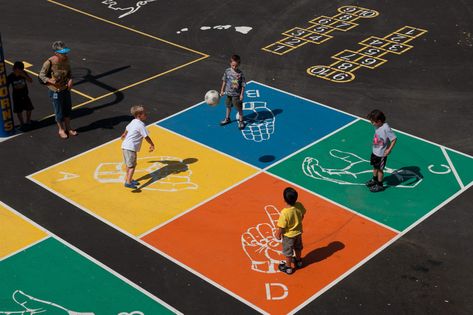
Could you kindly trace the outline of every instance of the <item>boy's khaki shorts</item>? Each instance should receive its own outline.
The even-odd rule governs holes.
[[[232,105],[239,110],[243,109],[242,108],[242,101],[241,101],[239,96],[229,96],[227,95],[225,102],[226,107],[231,108],[232,106]]]
[[[125,165],[129,168],[133,168],[136,167],[137,161],[137,155],[135,151],[134,151],[123,149],[122,148]]]
[[[294,250],[301,250],[303,249],[302,238],[302,234],[300,234],[294,237],[289,237],[283,236],[283,247],[282,254],[287,257],[292,257],[294,253]]]

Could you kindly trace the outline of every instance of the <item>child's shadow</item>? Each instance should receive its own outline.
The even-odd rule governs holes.
[[[415,187],[419,181],[423,180],[423,176],[419,167],[417,166],[407,166],[396,170],[392,174],[388,175],[383,179],[386,184],[386,188],[393,187],[400,185],[409,186]]]
[[[137,181],[147,181],[143,184],[139,185],[139,187],[132,192],[141,192],[142,189],[152,184],[161,179],[173,174],[176,174],[187,171],[189,169],[188,164],[196,163],[199,160],[195,158],[187,158],[182,161],[172,160],[168,160],[150,161],[147,163],[158,163],[165,164],[165,166],[158,169],[137,179]]]
[[[345,248],[345,246],[342,242],[336,241],[334,241],[324,247],[318,248],[308,253],[303,259],[304,265],[307,266],[311,264],[316,263],[328,258],[336,252],[341,250]]]

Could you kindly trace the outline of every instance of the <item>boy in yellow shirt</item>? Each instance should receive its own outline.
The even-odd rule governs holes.
[[[303,231],[302,226],[302,221],[306,212],[306,210],[300,202],[297,202],[298,194],[293,188],[288,187],[283,191],[283,196],[287,206],[286,208],[282,209],[280,216],[277,223],[278,230],[277,228],[275,235],[277,239],[281,239],[282,236],[283,249],[282,253],[286,258],[286,262],[282,261],[279,266],[279,270],[289,275],[292,274],[295,268],[301,268],[302,264],[301,253],[303,248],[302,239],[302,235]],[[292,269],[293,256],[295,265]]]

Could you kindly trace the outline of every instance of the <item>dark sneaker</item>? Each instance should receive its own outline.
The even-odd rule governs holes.
[[[126,183],[123,185],[127,188],[133,189],[137,189],[137,186],[135,184],[131,183]]]
[[[290,267],[286,266],[285,262],[281,262],[278,267],[278,269],[282,272],[287,273],[285,274],[291,275],[293,273],[293,269]]]
[[[138,186],[141,184],[136,180],[131,180],[131,184],[136,185],[134,186]]]
[[[292,261],[295,265],[297,269],[303,268],[301,267],[303,266],[302,259],[298,260],[294,257],[293,256]]]
[[[242,121],[238,121],[238,128],[241,130],[245,128],[245,123]]]
[[[373,186],[372,186],[369,188],[371,192],[380,192],[384,190],[385,189],[382,185],[378,184],[377,184]]]
[[[230,118],[225,118],[224,120],[220,121],[220,125],[223,126],[231,122]]]
[[[377,184],[377,181],[372,178],[373,179],[371,179],[364,184],[368,187],[371,187]]]

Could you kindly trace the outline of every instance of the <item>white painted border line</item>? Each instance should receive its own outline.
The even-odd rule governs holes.
[[[271,168],[285,161],[308,148],[313,146],[322,141],[332,136],[355,123],[359,121],[359,119],[356,119],[344,125],[335,130],[330,133],[299,149],[285,157],[280,159],[280,160],[264,168],[263,171],[269,170]]]
[[[143,294],[147,296],[158,303],[176,314],[183,314],[183,313],[149,292],[115,271],[86,253],[61,238],[32,220],[22,214],[8,205],[1,201],[0,202],[0,206],[2,206],[13,213],[29,223],[49,235],[25,248],[20,251],[22,251],[39,243],[45,240],[50,237],[54,238],[56,240],[86,259],[97,265],[106,271],[110,273]],[[2,259],[1,258],[0,262],[4,261],[6,257]],[[14,255],[10,255],[7,257],[11,257]],[[19,251],[15,252],[16,255]]]
[[[48,234],[44,237],[25,246],[3,257],[0,257],[0,262],[4,261],[13,256],[34,246],[42,242],[50,237],[48,233],[46,233]],[[4,205],[4,203],[0,201],[0,206]],[[43,231],[42,228],[41,230]]]
[[[25,177],[29,179],[29,176],[33,176],[56,166],[67,162],[70,160],[74,159],[86,154],[87,153],[93,151],[102,147],[115,141],[119,141],[120,137],[113,139],[106,142],[102,144],[87,150],[83,152],[73,156],[67,159],[54,164],[42,169],[35,172]],[[170,116],[164,118],[155,122],[153,122],[145,126],[148,127],[153,126],[158,124],[159,122],[164,121],[172,117],[191,109],[204,103],[205,102],[202,102],[195,104]],[[162,128],[164,128],[161,126],[157,126]]]
[[[268,172],[264,172],[267,174],[273,177],[288,183],[301,189],[317,197],[337,206],[354,214],[365,219],[366,220],[376,224],[395,233],[401,233],[401,231],[397,230],[374,219],[366,216],[360,213],[334,201],[324,196],[310,190],[309,189],[302,186],[289,180],[272,173]]]
[[[421,223],[433,214],[442,208],[451,201],[470,188],[473,184],[473,182],[464,188],[459,190],[443,202],[427,213],[411,225],[382,246],[357,264],[331,283],[319,291],[303,303],[296,308],[287,314],[293,314],[309,304],[311,302],[327,291],[363,265],[375,256],[388,247],[396,241],[402,237],[415,227]]]
[[[173,134],[184,139],[188,140],[188,141],[199,145],[224,156],[231,159],[235,161],[243,164],[256,170],[257,171],[261,170],[261,168],[253,165],[245,161],[241,160],[238,158],[221,151],[215,148],[209,146],[198,141],[178,133],[174,131],[160,125],[156,125],[156,127],[160,128]]]
[[[140,239],[155,231],[164,226],[172,222],[186,214],[194,210],[202,205],[211,201],[215,199],[234,188],[255,177],[263,173],[263,171],[261,170],[255,173],[228,187],[222,191],[218,193],[213,195],[199,203],[195,205],[181,213],[156,226],[145,232],[137,236]]]
[[[446,151],[445,147],[441,146],[440,148],[446,159],[457,181],[461,188],[462,189],[465,187],[456,169],[447,152]]]
[[[199,277],[210,284],[211,284],[243,303],[252,308],[264,314],[268,314],[250,302],[239,296],[210,279],[191,268],[179,261],[166,254],[132,234],[112,223],[97,215],[93,212],[59,193],[51,189],[47,186],[29,176],[27,178],[31,180],[37,184],[50,192],[75,206],[100,221],[112,227],[118,231],[150,249],[155,252],[168,259],[193,274]]]
[[[354,120],[329,134],[305,146],[291,154],[285,157],[273,164],[268,166],[254,174],[236,183],[217,194],[208,198],[204,201],[192,207],[180,214],[141,234],[137,237],[141,238],[153,232],[161,227],[166,225],[171,222],[187,213],[204,204],[214,199],[237,186],[253,178],[269,169],[278,164],[286,160],[309,147],[321,141],[342,130],[352,124],[358,120]],[[221,151],[215,150],[219,153]],[[195,140],[190,139],[189,140],[193,141]],[[210,147],[210,149],[216,150],[214,149]],[[194,141],[199,144],[201,143]],[[254,168],[254,166],[250,165],[251,166]],[[180,134],[176,134],[180,136]]]
[[[273,87],[253,80],[248,82],[249,83],[255,83],[263,86],[270,89],[289,95],[320,106],[324,107],[343,114],[356,118],[361,118],[357,116],[349,113],[324,104],[295,94]]]

